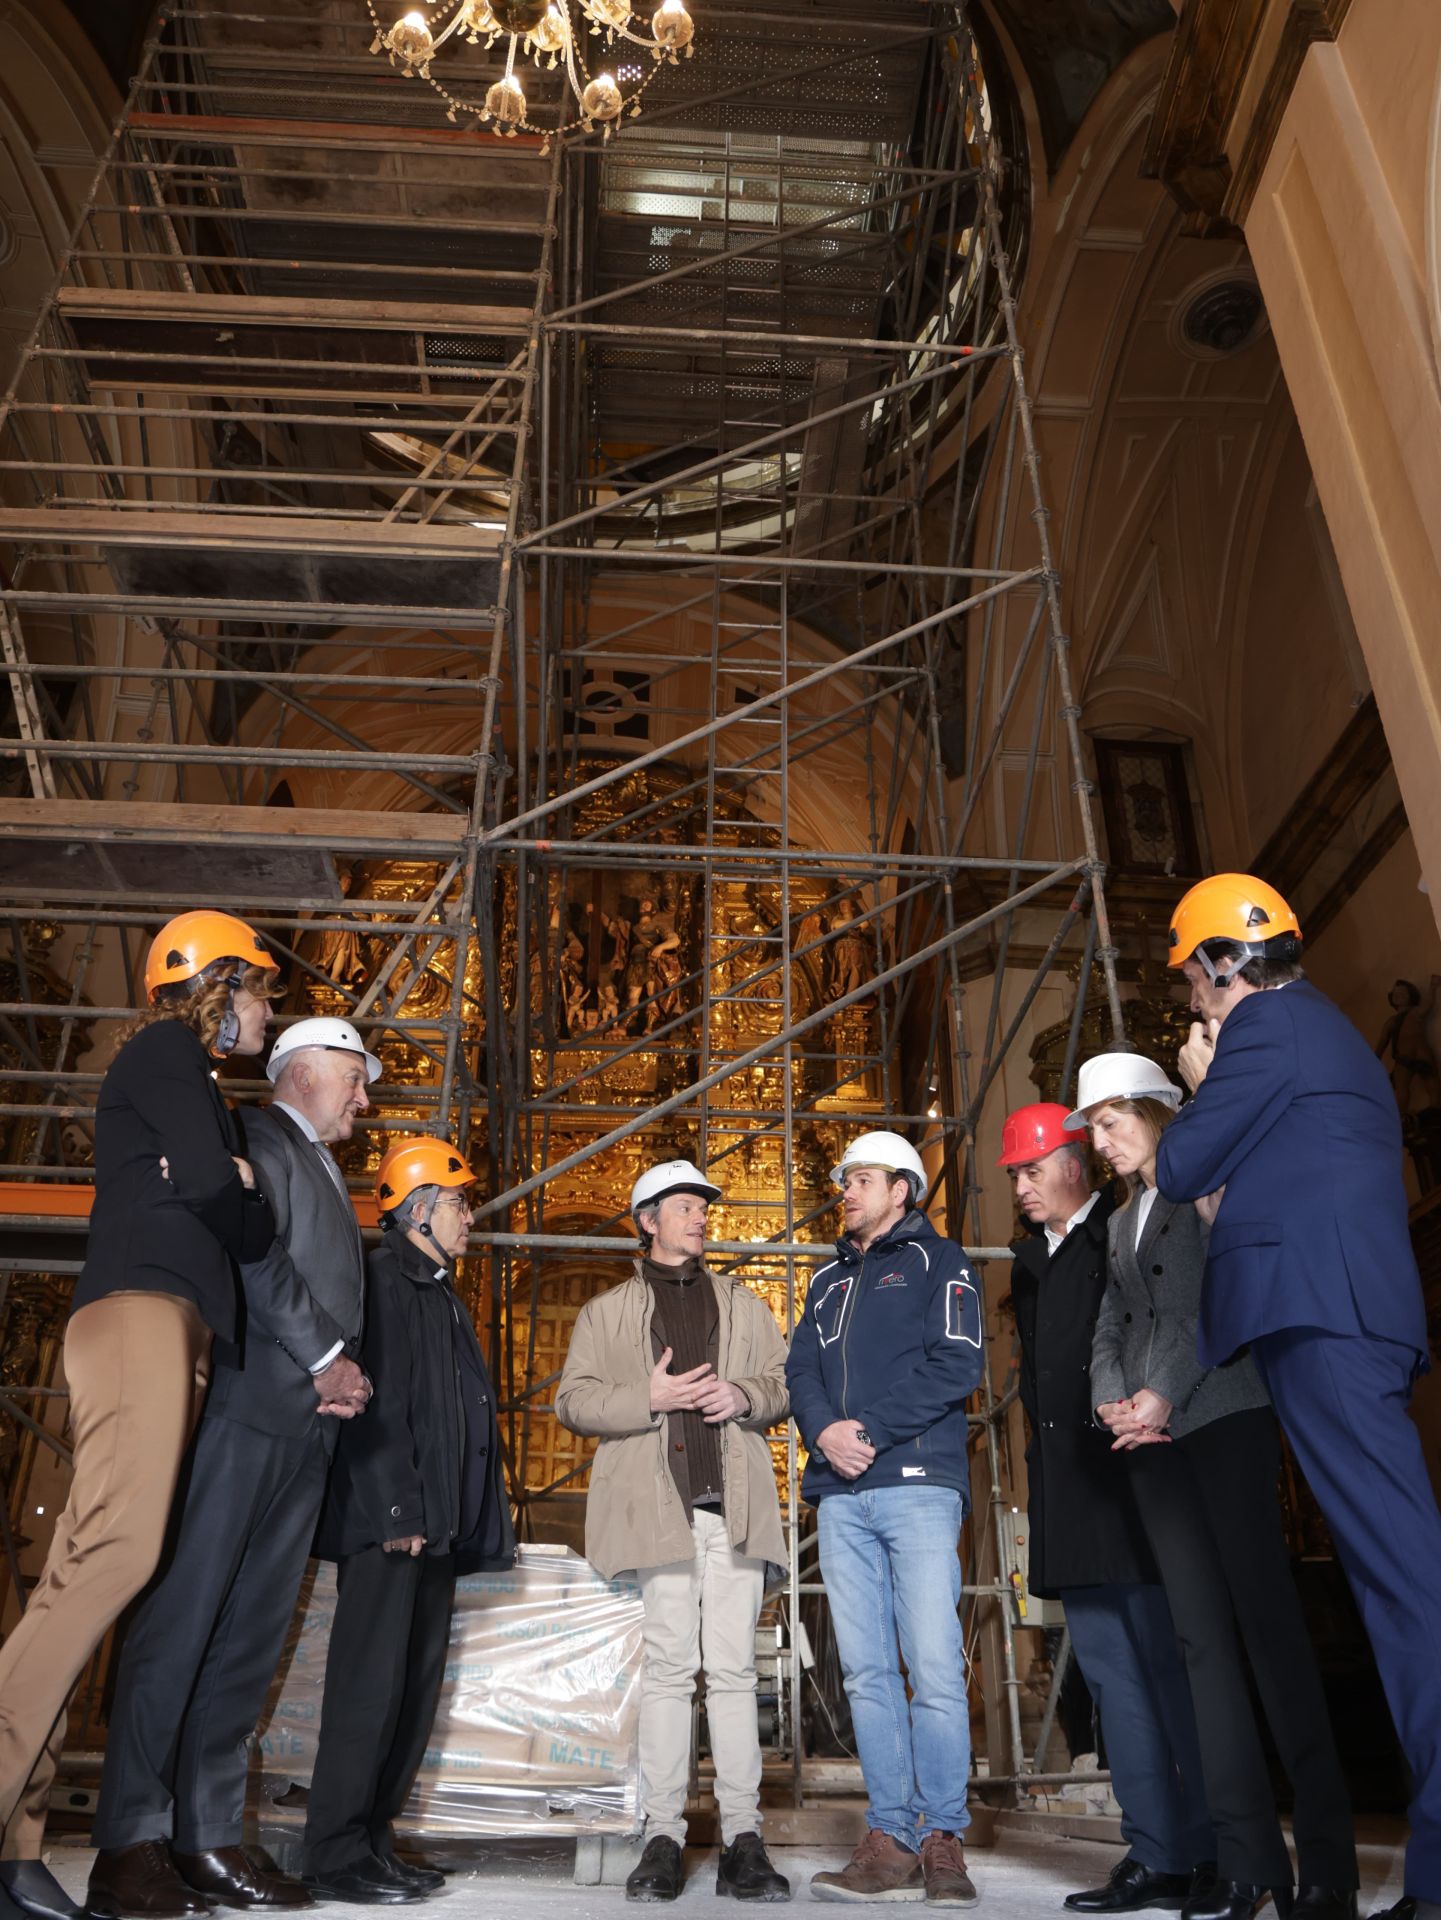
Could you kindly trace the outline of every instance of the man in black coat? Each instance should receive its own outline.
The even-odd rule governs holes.
[[[93,1838],[99,1851],[91,1879],[91,1912],[161,1917],[169,1912],[165,1849],[190,1889],[230,1908],[292,1908],[312,1904],[300,1883],[259,1866],[241,1847],[249,1746],[280,1656],[318,1517],[339,1422],[363,1409],[371,1391],[350,1351],[359,1347],[364,1305],[363,1251],[356,1216],[328,1144],[348,1138],[381,1066],[348,1022],[325,1018],[298,1022],[275,1043],[268,1065],[276,1102],[247,1120],[246,1148],[274,1213],[277,1235],[262,1258],[240,1265],[245,1321],[235,1342],[218,1345],[210,1392],[175,1506],[165,1554],[124,1639]]]
[[[1111,1455],[1111,1435],[1093,1421],[1090,1370],[1093,1334],[1106,1282],[1106,1223],[1115,1206],[1113,1190],[1091,1191],[1085,1149],[1066,1128],[1067,1108],[1053,1102],[1019,1108],[1006,1120],[1000,1164],[1010,1171],[1030,1233],[1016,1245],[1012,1289],[1021,1349],[1020,1395],[1032,1430],[1027,1452],[1030,1589],[1063,1602],[1075,1656],[1099,1711],[1128,1853],[1104,1887],[1067,1896],[1065,1907],[1084,1913],[1122,1913],[1150,1907],[1178,1908],[1215,1855],[1188,1683],[1166,1601],[1123,1475]]]
[[[336,1560],[338,1596],[329,1645],[319,1744],[308,1797],[305,1882],[320,1897],[365,1905],[414,1901],[444,1884],[440,1872],[398,1860],[391,1825],[405,1804],[429,1738],[448,1648],[455,1576],[512,1565],[516,1544],[501,1466],[495,1398],[470,1317],[452,1287],[455,1264],[467,1245],[471,1214],[465,1190],[476,1178],[456,1149],[441,1140],[402,1139],[382,1159],[375,1182],[385,1239],[370,1255],[368,1317],[363,1359],[376,1393],[367,1417],[342,1433],[317,1543],[319,1554]]]

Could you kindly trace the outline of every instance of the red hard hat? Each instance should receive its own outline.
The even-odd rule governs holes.
[[[1004,1122],[1001,1154],[996,1164],[1005,1167],[1024,1165],[1044,1157],[1060,1147],[1077,1145],[1078,1135],[1065,1127],[1069,1110],[1059,1103],[1043,1102],[1025,1106],[1012,1112]]]

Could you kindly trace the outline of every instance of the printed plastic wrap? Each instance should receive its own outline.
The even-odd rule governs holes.
[[[527,1546],[510,1572],[469,1576],[457,1582],[449,1658],[430,1745],[401,1824],[433,1835],[487,1836],[635,1831],[639,1826],[638,1709],[642,1610],[638,1588],[627,1580],[605,1581],[569,1549]],[[321,1564],[303,1591],[260,1741],[263,1797],[274,1802],[290,1783],[308,1784],[315,1758],[328,1645],[336,1594],[333,1566]],[[271,1807],[263,1818],[288,1824],[283,1808]]]

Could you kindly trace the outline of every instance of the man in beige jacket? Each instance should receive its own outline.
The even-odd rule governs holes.
[[[625,1888],[628,1900],[673,1900],[680,1895],[695,1676],[702,1666],[723,1844],[715,1891],[740,1899],[786,1901],[790,1885],[769,1863],[759,1832],[761,1760],[756,1707],[755,1635],[769,1564],[780,1568],[787,1558],[766,1429],[788,1415],[784,1342],[768,1305],[743,1285],[709,1272],[704,1263],[706,1210],[721,1192],[686,1160],[650,1167],[634,1184],[630,1206],[644,1249],[631,1276],[585,1304],[578,1316],[556,1397],[557,1416],[570,1431],[598,1437],[586,1510],[586,1556],[602,1576],[635,1571],[644,1606],[639,1748],[647,1845]]]

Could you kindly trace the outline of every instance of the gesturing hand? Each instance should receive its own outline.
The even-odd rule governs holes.
[[[707,1424],[719,1424],[738,1417],[749,1411],[749,1401],[743,1391],[733,1383],[719,1378],[702,1383],[702,1391],[695,1405],[703,1413]]]
[[[842,1420],[830,1424],[817,1434],[815,1446],[844,1478],[853,1479],[860,1477],[876,1458],[876,1448],[859,1437],[863,1429],[860,1421]]]
[[[708,1362],[678,1376],[669,1374],[667,1369],[673,1356],[673,1348],[665,1347],[650,1376],[650,1408],[653,1414],[696,1409],[699,1405],[699,1397],[707,1384],[714,1385],[713,1369]]]
[[[1206,1078],[1214,1057],[1215,1044],[1221,1023],[1213,1018],[1205,1022],[1195,1021],[1191,1023],[1188,1039],[1178,1053],[1178,1068],[1188,1089],[1194,1093]]]

